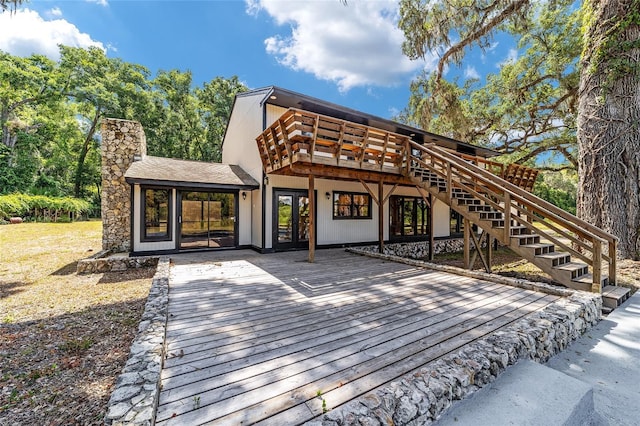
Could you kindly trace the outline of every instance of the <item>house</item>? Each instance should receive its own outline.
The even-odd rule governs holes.
[[[489,241],[497,240],[550,274],[554,279],[568,287],[598,291],[615,277],[615,238],[530,194],[537,171],[517,165],[504,166],[490,159],[496,152],[281,88],[269,87],[237,94],[222,145],[222,165],[147,156],[144,133],[138,123],[108,119],[103,121],[103,248],[130,252],[134,255],[202,249],[251,248],[263,253],[303,248],[312,262],[316,248],[376,244],[381,252],[385,244],[420,240],[432,250],[436,239],[462,238],[467,266],[471,245],[481,247],[475,228]],[[481,258],[490,271],[490,251]]]

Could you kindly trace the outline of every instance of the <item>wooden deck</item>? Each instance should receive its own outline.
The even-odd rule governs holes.
[[[472,279],[349,254],[341,250],[323,250],[316,253],[316,264],[306,263],[306,251],[261,255],[247,250],[176,256],[171,272],[169,311],[166,342],[168,355],[162,373],[162,386],[156,420],[158,425],[203,423],[227,425],[254,424],[288,425],[301,423],[323,413],[322,398],[326,401],[326,408],[331,409],[387,383],[555,301],[558,297]]]

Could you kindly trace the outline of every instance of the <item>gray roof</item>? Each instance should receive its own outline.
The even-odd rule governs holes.
[[[148,156],[145,156],[142,160],[133,162],[125,174],[126,181],[130,183],[151,184],[183,187],[233,189],[252,189],[260,187],[258,182],[254,179],[239,166],[226,164],[185,160]]]

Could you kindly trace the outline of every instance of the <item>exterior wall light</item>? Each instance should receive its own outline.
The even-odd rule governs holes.
[[[246,200],[247,194],[247,193],[243,191],[241,195],[242,195],[243,200]]]
[[[328,201],[330,199],[330,195],[331,195],[328,191],[327,193],[326,191],[325,196]]]

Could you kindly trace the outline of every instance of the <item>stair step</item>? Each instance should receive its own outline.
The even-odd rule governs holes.
[[[489,205],[469,205],[468,208],[469,212],[485,212],[494,211],[493,207]]]
[[[511,234],[512,236],[521,235],[531,235],[531,230],[525,226],[513,226],[510,228]]]
[[[588,265],[578,262],[569,262],[558,266],[553,269],[566,272],[569,274],[572,281],[581,282],[576,279],[587,274],[588,274]]]
[[[491,220],[492,224],[492,227],[495,228],[504,228],[505,224],[505,221],[502,219],[493,219]],[[511,227],[519,227],[518,223],[514,220],[512,218],[511,223]]]
[[[551,253],[555,252],[555,246],[554,244],[546,243],[536,243],[532,244],[529,244],[521,245],[521,247],[533,250],[534,251],[534,255],[537,256],[544,254]]]
[[[577,282],[575,283],[587,284],[591,286],[593,282],[593,276],[591,273],[587,273],[571,281]],[[601,280],[601,287],[603,288],[607,286],[608,286],[609,282],[608,280],[608,276],[604,275],[602,275]]]
[[[519,244],[520,246],[531,245],[540,243],[540,236],[536,235],[514,235],[516,236],[511,236],[512,241],[514,239],[519,240]]]
[[[478,199],[474,198],[458,198],[458,204],[461,205],[468,205],[473,204],[478,205],[482,205],[482,201]]]
[[[618,286],[608,285],[603,287],[602,292],[603,305],[609,308],[614,309],[619,306],[630,297],[630,293],[631,293],[629,288]]]
[[[571,255],[566,252],[552,252],[538,255],[535,257],[549,261],[550,267],[556,267],[571,262]]]
[[[479,212],[480,220],[498,220],[503,219],[503,213],[498,211],[492,210],[494,211],[491,211]]]

